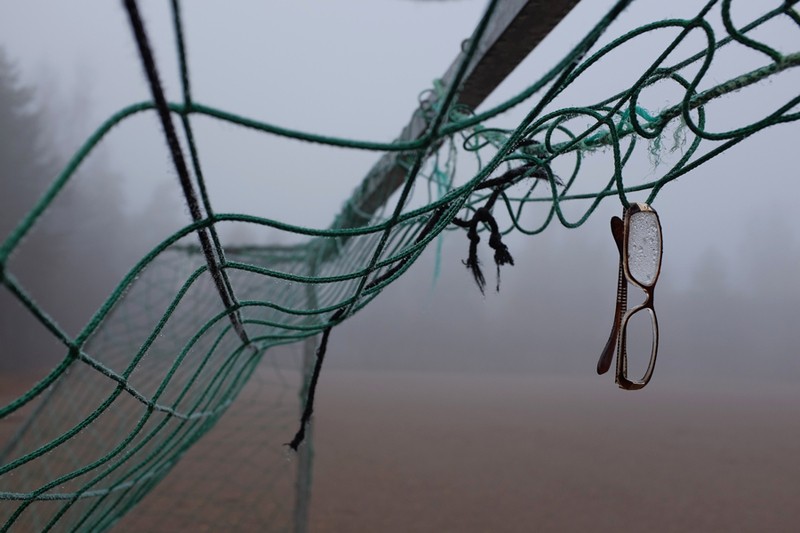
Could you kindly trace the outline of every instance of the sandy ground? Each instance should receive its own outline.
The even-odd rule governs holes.
[[[628,393],[615,389],[611,377],[585,379],[530,376],[473,376],[331,372],[323,375],[315,418],[315,472],[309,520],[311,532],[386,532],[675,531],[799,531],[800,522],[800,385],[738,382],[709,384],[672,379],[655,380],[644,392]],[[185,457],[185,461],[119,525],[114,531],[249,531],[290,530],[296,460],[288,460],[278,443],[287,441],[296,427],[290,419],[257,438],[241,439],[254,420],[244,407],[261,408],[257,392]]]
[[[793,384],[768,388],[758,384],[728,383],[703,391],[700,383],[657,382],[640,394],[617,390],[609,379],[572,379],[558,378],[331,374],[327,386],[328,394],[318,413],[317,463],[311,517],[314,531],[638,531],[799,531],[800,523],[800,388]]]

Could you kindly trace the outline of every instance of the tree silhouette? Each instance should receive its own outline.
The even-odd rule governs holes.
[[[140,230],[143,221],[131,217],[125,212],[121,180],[101,146],[95,149],[15,249],[4,266],[23,286],[41,308],[70,335],[75,335],[104,301],[125,273],[145,251]],[[86,91],[77,91],[65,104],[50,86],[43,91],[21,84],[16,66],[0,48],[0,240],[5,240],[52,183],[81,139],[77,131],[83,129],[80,121],[87,113]],[[6,288],[0,289],[0,372],[50,366],[64,356],[65,350],[17,300]]]
[[[46,118],[35,102],[35,91],[20,82],[17,68],[0,47],[0,239],[5,240],[46,189],[58,167],[58,158],[47,136]],[[28,365],[43,350],[52,350],[52,342],[40,328],[3,287],[0,302],[0,370]],[[37,230],[42,238],[23,243],[25,254],[14,253],[5,268],[16,276],[24,273],[27,279],[36,279],[42,291],[50,291],[56,280],[49,274],[50,264],[46,258],[58,253],[63,232],[60,228],[40,224]]]

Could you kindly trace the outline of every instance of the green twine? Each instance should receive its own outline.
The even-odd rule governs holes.
[[[717,0],[706,2],[692,19],[653,20],[597,48],[596,44],[631,1],[620,1],[542,77],[516,95],[479,114],[458,104],[458,85],[499,2],[493,0],[469,41],[453,87],[435,80],[419,113],[429,127],[418,139],[390,143],[325,136],[258,121],[193,101],[183,19],[178,0],[171,1],[183,101],[162,102],[154,83],[154,102],[134,103],[111,116],[84,142],[33,208],[0,245],[0,283],[64,348],[64,359],[29,391],[0,409],[0,418],[9,417],[29,405],[32,412],[0,454],[0,531],[15,529],[101,530],[109,527],[141,499],[234,402],[267,349],[319,334],[356,313],[405,272],[435,239],[434,286],[441,273],[442,237],[455,217],[468,221],[492,197],[495,240],[511,232],[539,235],[555,220],[569,229],[583,225],[606,197],[627,205],[629,193],[647,192],[651,204],[664,186],[764,129],[800,119],[800,95],[773,104],[771,111],[745,125],[722,131],[714,130],[706,104],[800,66],[800,51],[782,52],[756,39],[754,30],[782,17],[800,25],[794,1],[785,2],[738,27],[730,17],[730,0],[722,0],[718,15],[711,15]],[[9,269],[9,257],[55,201],[82,164],[112,128],[139,113],[160,109],[166,124],[175,113],[188,143],[189,163],[181,173],[187,191],[196,189],[194,222],[164,240],[137,263],[75,339],[66,333]],[[398,195],[369,190],[366,181],[351,196],[342,215],[326,229],[302,227],[262,217],[215,212],[207,190],[204,169],[191,125],[197,115],[261,133],[342,148],[394,154],[405,170]],[[554,100],[594,65],[625,44],[659,30],[678,34],[631,86],[590,103],[554,109]],[[702,90],[718,50],[733,43],[759,52],[764,65]],[[227,247],[217,227],[232,222],[304,236],[304,242],[290,246]],[[674,83],[683,96],[661,111],[645,109],[639,102],[641,92],[657,83]],[[643,140],[654,170],[653,180],[631,184],[626,167]],[[582,180],[591,184],[590,192],[575,192],[584,159],[600,149],[611,153],[612,165]],[[691,34],[705,38],[705,48],[672,64],[666,60]],[[538,170],[488,190],[486,184],[506,171],[523,167]],[[526,115],[521,121],[501,127],[506,111],[523,105]],[[288,426],[295,420],[272,413],[258,423]],[[364,209],[364,200],[381,195],[381,210]],[[192,233],[209,236],[202,246],[186,244]],[[568,217],[562,208],[567,201],[584,207]],[[664,165],[664,151],[681,154],[670,166]],[[725,35],[718,36],[711,21],[718,16]],[[474,171],[465,171],[461,160],[474,160]],[[530,206],[538,206],[539,217],[527,217]],[[342,228],[354,216],[365,223]],[[206,282],[216,269],[217,286]],[[204,264],[196,262],[201,253],[209,260]]]

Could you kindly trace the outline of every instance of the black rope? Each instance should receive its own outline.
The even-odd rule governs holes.
[[[390,278],[406,265],[411,260],[412,256],[407,256],[383,274],[375,278],[365,286],[365,290],[371,289]],[[446,204],[437,209],[420,232],[415,241],[415,244],[419,244],[433,229],[441,218],[447,206]]]
[[[158,75],[156,66],[141,17],[135,0],[122,0],[127,11],[145,72],[159,117],[162,125],[172,159],[178,175],[191,216],[194,222],[202,221],[203,217],[196,194],[190,179],[188,168],[182,154],[176,131],[172,122],[170,112]],[[212,247],[207,234],[204,228],[198,228],[197,232],[204,255],[214,282],[236,333],[244,343],[250,342],[240,320],[233,309],[231,298],[225,287],[220,268],[214,256]]]
[[[291,442],[285,444],[296,451],[305,438],[306,427],[313,413],[313,408],[316,390],[322,366],[327,349],[328,340],[333,326],[331,325],[324,330],[316,354],[316,360],[314,370],[309,384],[305,407],[300,420],[300,427]],[[421,242],[433,229],[441,218],[447,206],[441,206],[432,215],[417,237],[415,243]],[[392,276],[397,272],[410,260],[410,256],[404,259],[381,275],[372,280],[365,288],[369,289],[378,285]],[[331,318],[331,322],[338,322],[345,313],[346,308],[341,308]]]
[[[474,190],[493,189],[485,205],[477,209],[469,220],[462,219],[455,217],[452,223],[467,230],[467,236],[470,242],[467,259],[462,262],[470,270],[481,293],[485,293],[486,280],[481,268],[477,253],[480,237],[478,230],[480,224],[488,225],[490,232],[489,245],[494,251],[494,259],[496,266],[497,277],[496,290],[500,290],[500,266],[508,264],[514,266],[514,260],[507,247],[502,240],[502,235],[492,212],[495,203],[503,190],[526,178],[548,180],[551,175],[556,184],[563,186],[563,182],[548,169],[546,171],[541,163],[533,161],[524,164],[507,171],[499,177],[487,180],[476,186]],[[519,146],[528,146],[541,144],[534,140],[526,140]]]
[[[300,427],[291,442],[284,444],[289,446],[292,450],[296,451],[305,438],[306,427],[313,413],[315,394],[322,366],[327,349],[327,344],[333,325],[326,328],[323,332],[321,340],[316,353],[316,360],[314,369],[309,386],[305,405],[300,422]],[[345,308],[341,308],[331,318],[332,323],[339,321],[344,314]]]
[[[463,262],[472,273],[480,291],[484,294],[486,281],[477,255],[477,248],[480,238],[478,231],[479,224],[486,224],[490,230],[489,246],[495,251],[494,258],[497,269],[497,281],[496,290],[499,291],[500,285],[500,266],[508,264],[514,266],[514,261],[507,247],[502,241],[502,236],[496,221],[490,211],[490,207],[485,206],[476,210],[472,218],[467,221],[455,218],[454,223],[459,226],[467,229],[467,235],[470,242],[468,258]]]

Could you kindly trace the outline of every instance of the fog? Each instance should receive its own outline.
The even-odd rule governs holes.
[[[465,231],[450,225],[404,275],[331,333],[311,427],[316,457],[310,515],[313,531],[486,531],[575,530],[616,531],[647,522],[655,530],[794,530],[798,386],[800,234],[795,214],[800,185],[795,161],[797,121],[768,128],[665,186],[654,202],[663,228],[663,258],[654,300],[661,335],[655,373],[646,390],[631,396],[616,389],[612,372],[597,377],[596,364],[613,324],[619,257],[608,220],[622,211],[617,196],[605,198],[584,225],[569,230],[556,220],[537,236],[514,231],[503,237],[516,264],[495,270],[486,237],[477,248],[488,284],[482,293],[465,263],[470,245]],[[278,126],[336,137],[391,142],[406,124],[423,92],[446,70],[484,11],[483,0],[438,1],[372,0],[225,2],[182,2],[193,97],[199,103]],[[126,530],[270,530],[291,515],[296,479],[310,473],[281,455],[296,426],[303,343],[271,349],[220,423],[187,452],[172,434],[151,441],[165,452],[159,465],[129,454],[106,472],[107,448],[124,440],[142,411],[154,411],[140,397],[124,394],[85,431],[3,475],[1,519],[33,502],[16,527],[48,518],[62,492],[116,490],[129,475],[152,493],[115,528]],[[2,267],[28,293],[28,308],[5,284],[0,289],[0,408],[10,402],[65,358],[64,344],[41,324],[50,320],[69,337],[77,335],[139,259],[191,220],[155,112],[133,115],[109,131]],[[35,0],[0,4],[0,247],[97,128],[123,107],[151,98],[125,12],[119,2]],[[245,214],[325,230],[381,154],[287,140],[196,115],[191,118],[214,212]],[[127,346],[138,346],[195,263],[154,262],[142,276],[149,284],[112,314],[97,345],[115,355],[107,374],[83,363],[73,365],[56,386],[1,421],[0,462],[29,454],[87,417],[117,386],[111,373],[129,365]],[[593,104],[634,83],[676,34],[672,29],[622,47],[590,69],[544,111]],[[516,95],[553,67],[611,6],[611,0],[582,1],[477,110],[486,110]],[[797,95],[800,69],[794,68],[707,104],[707,130],[719,132],[750,124]],[[169,101],[181,101],[181,86],[168,1],[139,2]],[[660,144],[641,142],[625,169],[625,186],[637,186],[662,176],[681,156],[685,126],[670,127]],[[594,49],[651,20],[695,16],[698,2],[639,0],[627,9]],[[171,356],[220,304],[212,288],[181,307],[203,306],[196,315],[177,314],[154,343]],[[699,91],[764,65],[767,57],[735,44],[720,50]],[[217,226],[223,246],[293,244],[305,237],[261,226],[224,222]],[[202,395],[222,369],[183,364],[160,401],[177,409],[185,390]],[[597,192],[609,181],[611,150],[586,152],[573,192]],[[800,26],[785,17],[751,34],[785,53],[798,52]],[[144,397],[157,388],[172,359],[152,357],[124,381]],[[639,104],[655,113],[680,101],[682,93],[658,83],[642,93]],[[36,501],[25,493],[87,463],[87,472]],[[490,127],[515,128],[532,107],[531,99],[488,122]],[[732,17],[739,26],[769,9],[763,1],[732,4]],[[527,205],[519,223],[530,230],[547,218],[547,205]],[[648,328],[629,348],[632,372],[643,370]],[[471,156],[459,154],[455,184],[469,181],[478,165]],[[577,200],[563,205],[567,221],[577,220],[589,204]],[[674,54],[686,56],[706,44],[692,35]],[[77,497],[66,505],[75,518],[95,500]],[[255,290],[266,294],[281,283],[259,277]],[[569,176],[572,160],[552,163],[557,176]],[[629,306],[644,301],[643,290],[630,285]],[[409,209],[428,201],[421,185]],[[717,6],[712,12],[718,37],[724,33]],[[140,485],[116,499],[144,497]],[[25,409],[45,414],[27,426]],[[173,428],[186,422],[158,411]],[[149,483],[171,471],[155,489]],[[496,211],[501,227],[510,217]]]
[[[296,129],[367,139],[390,140],[403,126],[420,91],[447,67],[482,11],[482,2],[386,2],[350,2],[371,24],[358,24],[331,3],[309,9],[304,3],[221,6],[198,2],[186,7],[186,27],[195,100]],[[502,268],[502,290],[481,295],[464,266],[468,243],[462,231],[445,232],[440,258],[432,246],[415,266],[367,308],[334,332],[329,365],[342,368],[468,372],[520,372],[591,374],[612,322],[617,260],[607,221],[620,207],[609,198],[582,228],[568,231],[554,223],[542,235],[507,237],[516,266]],[[794,124],[769,129],[666,187],[656,202],[664,230],[664,261],[655,299],[662,339],[656,375],[755,376],[772,379],[798,379],[796,312],[800,291],[793,275],[800,266],[800,240],[792,212],[799,187],[790,159],[796,139]],[[135,117],[111,132],[9,262],[9,269],[66,330],[75,334],[140,256],[189,219],[153,115]],[[3,235],[7,234],[91,131],[114,110],[149,97],[123,13],[115,3],[46,4],[50,17],[41,18],[42,2],[2,6],[0,43],[19,85],[32,95],[25,112],[37,118],[40,150],[32,154],[24,190],[14,168],[3,168]],[[272,139],[197,118],[197,127],[212,199],[218,212],[245,212],[312,227],[325,227],[377,156]],[[3,369],[46,367],[61,359],[60,349],[5,290],[3,294]],[[605,8],[599,3],[581,4],[487,101],[486,108],[517,92],[562,54]],[[179,87],[167,5],[153,2],[142,5],[168,93],[177,98]],[[644,2],[634,5],[610,31],[614,35],[657,15],[688,14],[692,2],[656,8]],[[287,236],[221,227],[227,242],[282,242]],[[748,115],[741,105],[757,107],[757,93],[746,100],[735,99],[719,115]],[[787,80],[766,83],[769,94],[791,94],[794,72],[787,72]],[[788,46],[798,41],[797,28],[780,26],[773,39]],[[628,50],[615,67],[649,57],[640,50]],[[642,175],[654,175],[658,166],[643,158]],[[618,69],[609,78],[624,78],[629,74]],[[434,276],[434,262],[440,261],[440,276]],[[642,296],[631,288],[631,302]],[[734,12],[745,20],[746,8]],[[410,25],[419,26],[408,39]]]

